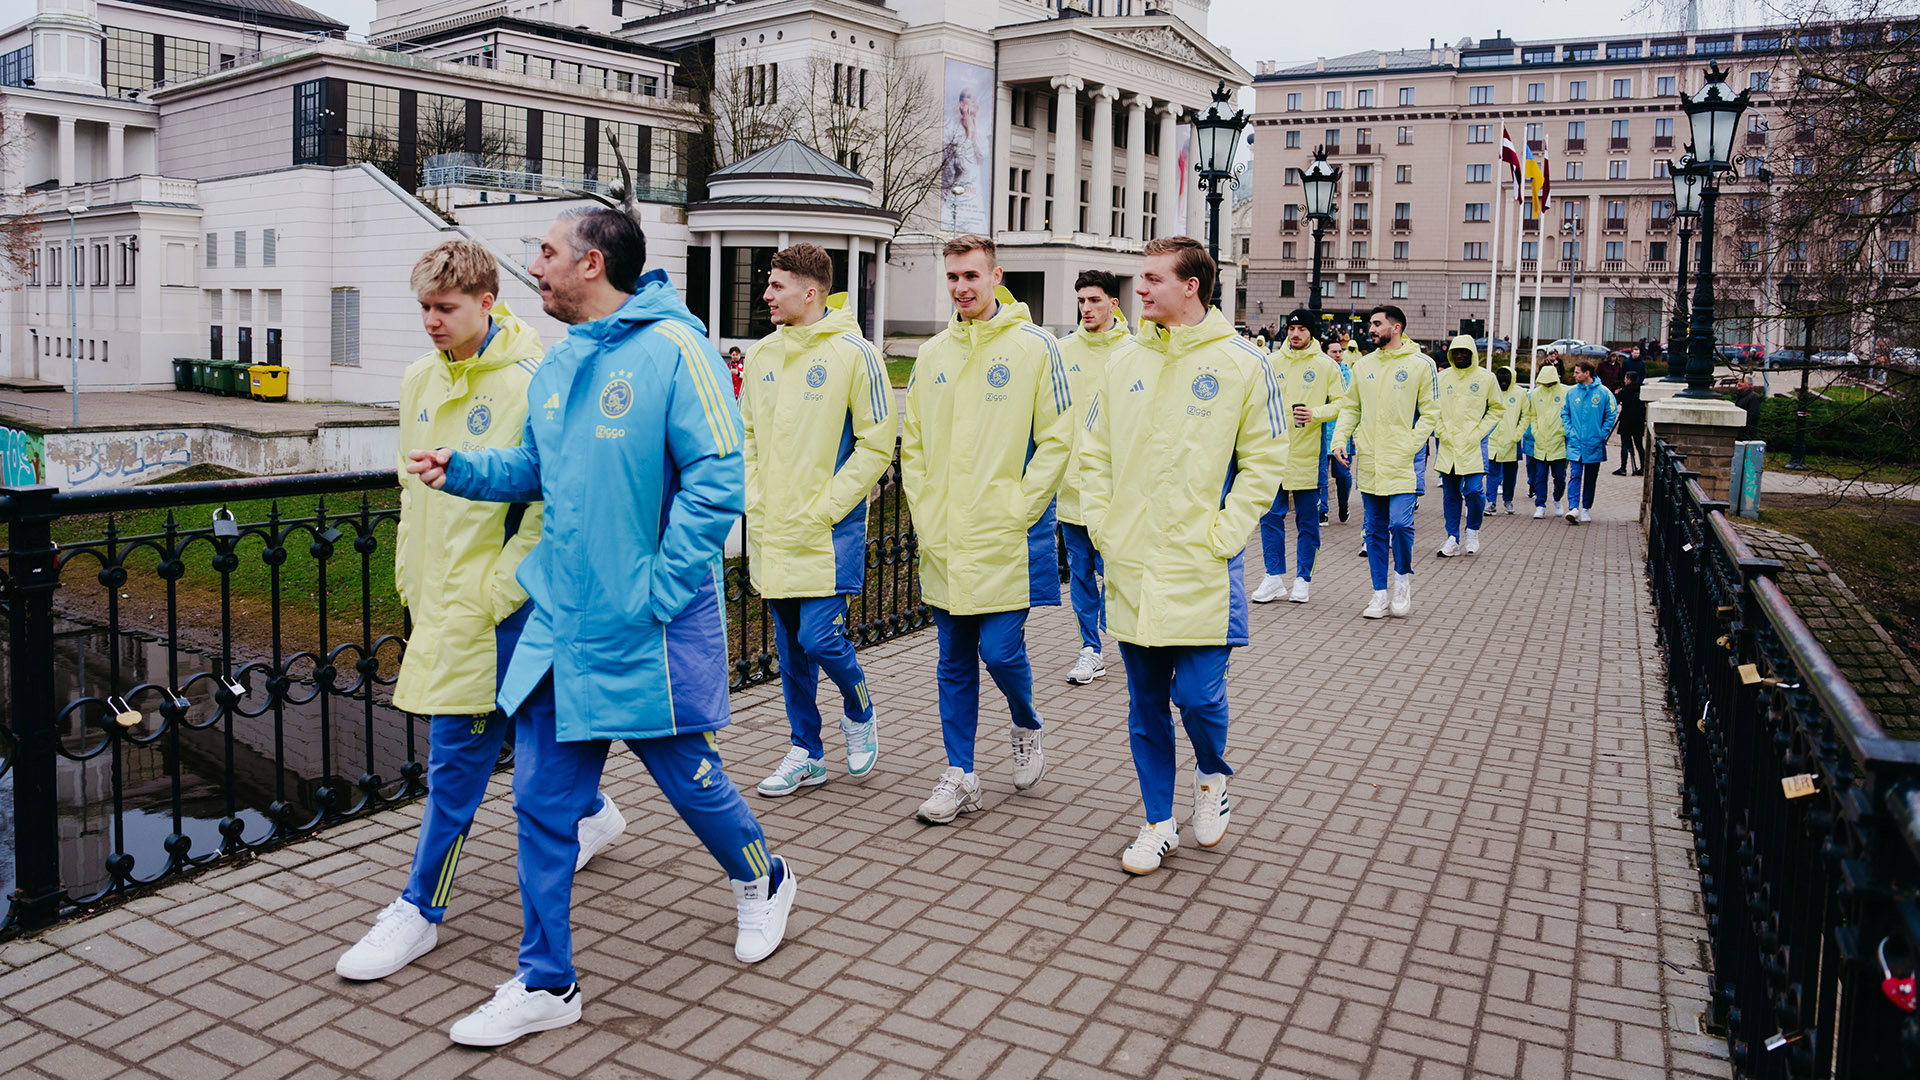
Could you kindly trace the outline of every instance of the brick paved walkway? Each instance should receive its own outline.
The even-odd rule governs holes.
[[[438,950],[385,983],[348,985],[330,972],[335,956],[400,889],[417,809],[356,825],[0,950],[0,1071],[10,1076],[299,1077],[1072,1077],[1343,1078],[1728,1076],[1720,1042],[1700,1033],[1702,919],[1676,799],[1676,766],[1633,520],[1638,485],[1606,476],[1592,527],[1499,517],[1476,559],[1438,560],[1438,492],[1421,507],[1415,617],[1373,623],[1356,618],[1368,595],[1356,524],[1329,526],[1313,604],[1256,607],[1255,640],[1233,665],[1234,828],[1220,849],[1182,848],[1158,874],[1129,880],[1116,864],[1140,817],[1125,740],[1121,673],[1081,690],[1061,681],[1078,645],[1065,612],[1044,611],[1030,625],[1052,770],[1033,794],[1013,796],[1002,738],[982,738],[987,811],[950,828],[925,828],[911,818],[940,764],[928,634],[864,654],[885,723],[886,757],[863,786],[842,778],[788,801],[754,800],[775,849],[794,861],[804,884],[784,948],[755,968],[733,962],[731,898],[715,869],[626,752],[613,758],[606,783],[633,825],[579,880],[575,918],[586,1020],[490,1054],[451,1046],[443,1032],[511,971],[519,924],[506,785],[482,810]],[[738,721],[723,740],[734,777],[752,784],[779,759],[787,739],[773,687],[735,697]],[[990,691],[986,731],[1004,729],[1005,707]]]

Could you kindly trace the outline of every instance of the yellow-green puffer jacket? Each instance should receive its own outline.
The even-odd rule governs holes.
[[[1267,359],[1282,398],[1281,415],[1289,446],[1281,486],[1290,491],[1312,490],[1319,486],[1324,423],[1337,419],[1340,399],[1344,392],[1339,365],[1325,355],[1317,342],[1310,342],[1308,349],[1296,350],[1285,344]],[[1294,425],[1292,415],[1293,406],[1305,404],[1310,409],[1312,420],[1304,426]]]
[[[878,350],[863,338],[852,313],[835,308],[810,326],[783,326],[751,347],[745,359],[740,407],[743,420],[748,562],[754,587],[767,598],[819,597],[861,591],[864,581],[868,492],[892,462],[897,423],[892,406],[892,388]]]
[[[1144,646],[1247,645],[1248,611],[1243,568],[1244,548],[1259,517],[1273,502],[1290,453],[1278,389],[1266,357],[1214,308],[1200,324],[1165,328],[1146,320],[1134,342],[1117,350],[1088,416],[1080,473],[1089,532],[1105,563],[1107,628],[1121,641]]]
[[[395,551],[395,585],[414,622],[392,699],[396,708],[423,715],[479,715],[494,711],[497,685],[494,627],[528,600],[514,573],[541,536],[541,503],[515,504],[470,501],[426,486],[406,470],[400,460],[401,516]],[[493,335],[477,356],[457,362],[438,350],[413,362],[404,373],[400,396],[399,445],[404,448],[439,447],[467,451],[520,446],[528,410],[527,387],[544,351],[537,332],[497,302],[492,309]]]
[[[1479,365],[1474,338],[1458,334],[1449,344],[1448,355],[1440,366],[1438,377],[1439,419],[1435,427],[1439,440],[1436,467],[1441,474],[1469,475],[1484,472],[1480,443],[1497,425],[1504,409],[1493,372]],[[1474,353],[1474,362],[1465,368],[1453,367],[1451,354],[1460,348]]]
[[[1567,457],[1567,446],[1562,417],[1562,404],[1568,388],[1560,381],[1557,369],[1543,366],[1535,374],[1536,383],[1529,395],[1529,408],[1533,442],[1533,458],[1546,461],[1561,460]]]
[[[1364,494],[1385,495],[1415,493],[1414,457],[1433,431],[1438,418],[1435,367],[1412,340],[1404,338],[1396,349],[1378,349],[1353,363],[1352,379],[1343,398],[1332,445],[1341,446],[1351,437],[1355,448],[1354,471],[1356,484]]]
[[[953,615],[983,614],[1060,603],[1054,501],[1071,449],[1071,392],[1055,338],[1032,323],[1026,305],[1003,300],[989,320],[967,321],[955,314],[948,327],[921,347],[910,379],[903,418],[901,447],[902,479],[918,542],[923,600]]]
[[[1116,311],[1112,325],[1107,331],[1091,332],[1082,327],[1058,341],[1058,345],[1069,383],[1072,402],[1070,431],[1074,442],[1059,494],[1057,515],[1060,522],[1084,525],[1078,481],[1078,453],[1088,404],[1096,392],[1112,353],[1131,336],[1124,317]]]
[[[1509,462],[1518,460],[1520,442],[1532,418],[1529,397],[1515,381],[1505,390],[1498,390],[1496,381],[1496,390],[1502,405],[1502,413],[1488,440],[1488,455],[1494,462]]]

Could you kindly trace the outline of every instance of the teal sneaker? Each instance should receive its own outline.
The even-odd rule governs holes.
[[[878,743],[878,718],[876,713],[864,724],[842,717],[841,728],[847,744],[847,765],[849,775],[856,778],[864,777],[871,771],[877,762],[879,748]]]
[[[825,767],[821,760],[811,758],[805,749],[792,746],[775,772],[757,785],[757,792],[764,796],[775,797],[793,794],[802,788],[824,784],[828,779]]]

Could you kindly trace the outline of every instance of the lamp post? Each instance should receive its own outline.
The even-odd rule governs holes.
[[[1689,150],[1677,163],[1669,161],[1669,167],[1674,195],[1674,215],[1677,219],[1680,239],[1674,312],[1669,325],[1668,354],[1668,372],[1662,381],[1680,383],[1686,382],[1689,321],[1687,307],[1687,280],[1689,261],[1689,242],[1693,232],[1692,223],[1699,218],[1704,175]]]
[[[1196,163],[1201,187],[1207,191],[1209,215],[1208,250],[1216,265],[1213,294],[1209,305],[1218,308],[1221,297],[1221,276],[1218,272],[1220,228],[1220,209],[1226,187],[1237,186],[1238,180],[1233,160],[1248,120],[1246,113],[1234,106],[1223,79],[1213,93],[1211,105],[1195,119]]]
[[[71,425],[77,427],[79,423],[79,371],[77,355],[77,318],[75,284],[82,265],[75,243],[76,222],[78,214],[87,212],[88,206],[70,204],[66,208],[69,218],[68,271],[69,351],[71,371],[70,383],[71,405]]]
[[[1794,446],[1787,468],[1805,469],[1806,431],[1808,418],[1809,380],[1816,315],[1810,310],[1799,315],[1803,322],[1803,346],[1801,360],[1801,377],[1797,403]],[[1794,275],[1788,274],[1779,284],[1779,288],[1783,311],[1791,313],[1795,307],[1800,285]]]
[[[1318,312],[1322,306],[1322,276],[1321,247],[1324,227],[1333,220],[1335,198],[1337,194],[1342,170],[1340,166],[1328,163],[1325,147],[1318,147],[1309,166],[1301,176],[1307,215],[1312,223],[1311,240],[1312,246],[1309,309]]]
[[[1689,322],[1690,359],[1686,387],[1678,396],[1692,398],[1711,398],[1714,368],[1714,279],[1713,262],[1714,214],[1718,193],[1713,174],[1732,168],[1734,138],[1741,116],[1749,105],[1750,92],[1729,93],[1724,72],[1714,60],[1709,69],[1698,95],[1681,94],[1681,106],[1689,121],[1698,167],[1706,170],[1701,195],[1701,246],[1692,313]]]

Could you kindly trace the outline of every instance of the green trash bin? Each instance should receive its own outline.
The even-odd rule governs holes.
[[[211,392],[210,380],[211,360],[197,359],[192,362],[192,389],[199,392]]]
[[[233,396],[240,392],[241,381],[245,378],[245,366],[233,361],[216,361],[211,363],[210,381],[213,392],[225,396]]]
[[[193,368],[194,360],[190,358],[175,358],[173,361],[174,387],[176,391],[188,391],[193,389]]]

